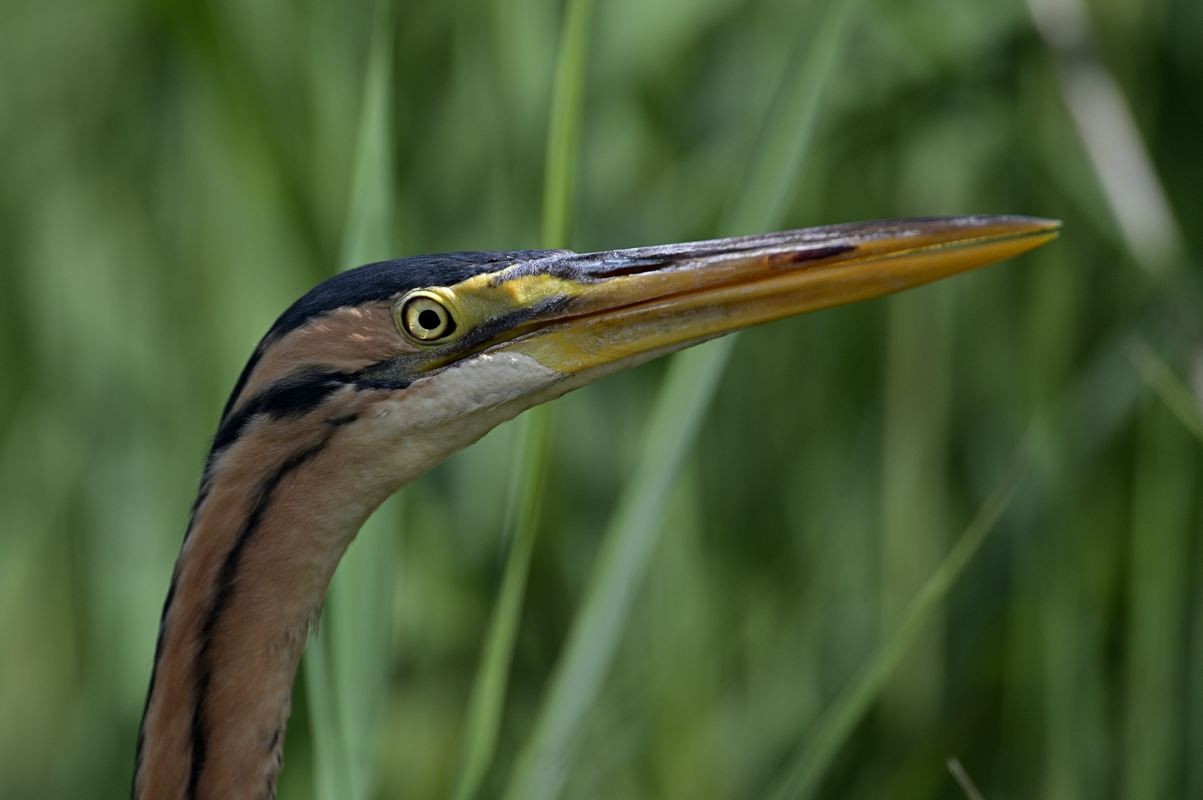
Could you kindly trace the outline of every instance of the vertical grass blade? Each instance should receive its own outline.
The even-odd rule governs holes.
[[[547,470],[551,417],[547,414],[529,413],[522,418],[514,481],[506,513],[505,540],[512,541],[500,590],[492,616],[469,703],[454,797],[458,800],[467,800],[477,796],[495,754],[498,735],[514,645],[520,621],[529,566],[535,543]]]
[[[950,368],[947,315],[940,313],[940,290],[889,298],[882,452],[881,554],[880,611],[883,636],[896,629],[907,603],[938,564],[947,546],[944,465],[948,436],[948,375]],[[944,669],[942,628],[935,619],[915,643],[882,694],[883,723],[896,732],[926,730],[938,723]]]
[[[742,180],[730,197],[720,223],[720,235],[738,235],[775,228],[781,224],[787,203],[796,190],[795,181],[801,171],[812,142],[831,74],[846,43],[847,32],[860,7],[860,0],[817,0],[801,15],[808,23],[798,33],[799,38],[776,100]]]
[[[529,566],[537,536],[541,506],[540,501],[549,466],[553,406],[542,406],[527,412],[522,423],[515,463],[516,477],[506,515],[506,537],[511,543],[499,596],[493,613],[469,703],[455,791],[455,800],[469,800],[478,794],[494,757],[516,635],[520,622]],[[542,215],[542,247],[562,248],[568,245],[573,208],[573,187],[585,93],[587,49],[591,0],[568,0],[561,34],[549,116]]]
[[[655,404],[637,465],[607,529],[599,556],[530,738],[522,749],[505,796],[511,800],[557,797],[573,758],[583,720],[609,669],[626,620],[655,545],[670,489],[694,438],[734,344],[732,336],[674,357]],[[802,162],[826,80],[841,48],[843,34],[855,3],[828,2],[818,24],[809,25],[812,46],[784,78],[779,102],[765,128],[762,145],[748,172],[747,182],[728,210],[725,230],[775,226]],[[757,212],[772,218],[752,219]]]
[[[573,208],[573,187],[585,93],[586,75],[586,60],[591,0],[568,0],[559,48],[549,121],[543,204],[542,245],[547,248],[567,248]]]
[[[1019,446],[1015,458],[997,487],[989,497],[935,571],[908,605],[894,634],[881,645],[820,716],[793,757],[787,770],[770,797],[781,800],[812,796],[839,750],[880,693],[912,644],[938,609],[1008,507],[1027,474],[1034,459],[1034,447],[1037,430],[1034,426]]]
[[[660,521],[664,499],[670,492],[678,470],[689,449],[713,388],[721,376],[723,360],[713,358],[673,363],[647,426],[647,445],[631,479],[631,485],[640,487],[640,491],[624,493],[606,534],[585,594],[543,705],[533,738],[527,744],[505,797],[513,800],[555,797],[571,764],[572,751],[582,720],[606,672],[624,628],[629,609],[656,542],[654,534]]]
[[[1181,760],[1185,753],[1182,736],[1184,725],[1181,689],[1184,685],[1183,662],[1173,655],[1188,651],[1185,634],[1190,597],[1191,560],[1185,557],[1192,549],[1196,483],[1193,456],[1195,446],[1161,404],[1149,403],[1138,428],[1139,438],[1133,499],[1133,518],[1130,545],[1128,640],[1123,782],[1122,797],[1134,799],[1187,796],[1177,777],[1183,774]]]
[[[1197,668],[1188,672],[1184,694],[1185,724],[1185,749],[1188,754],[1203,752],[1203,676]],[[1195,557],[1190,568],[1194,597],[1188,601],[1187,614],[1194,618],[1188,632],[1187,653],[1203,653],[1203,590],[1203,559]],[[1190,797],[1203,797],[1203,762],[1197,758],[1188,758],[1185,772],[1183,795]],[[1203,496],[1203,481],[1196,466],[1195,475],[1196,497]],[[1203,522],[1195,522],[1195,537],[1203,537]]]
[[[340,736],[341,720],[336,705],[338,701],[334,690],[327,643],[323,638],[313,637],[304,654],[304,669],[313,752],[314,797],[318,800],[333,800],[351,783],[349,758]]]
[[[311,642],[306,655],[306,683],[311,713],[317,800],[359,800],[373,794],[375,731],[380,703],[386,687],[389,647],[390,572],[399,518],[395,501],[388,503],[370,519],[349,548],[329,589],[321,634]],[[355,168],[342,249],[342,264],[345,268],[390,255],[394,248],[392,218],[394,203],[390,163],[391,138],[389,116],[395,11],[392,0],[379,0],[369,55],[359,125]]]

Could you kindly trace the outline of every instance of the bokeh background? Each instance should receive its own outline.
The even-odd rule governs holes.
[[[457,0],[441,3],[190,0],[6,0],[0,20],[0,797],[124,797],[159,612],[211,431],[241,363],[280,310],[314,283],[351,264],[408,253],[559,245],[598,249],[877,217],[985,212],[1031,213],[1065,220],[1062,239],[1022,259],[899,296],[765,326],[690,362],[654,363],[569,396],[540,417],[507,425],[390,500],[353,547],[298,681],[280,792],[293,798],[555,796],[591,798],[942,797],[1061,798],[1203,797],[1203,434],[1197,397],[1202,386],[1203,5],[1195,0],[862,0],[569,0]],[[600,665],[595,687],[564,658],[575,624],[585,662]],[[618,616],[608,629],[581,620],[585,596]],[[467,709],[481,675],[498,724]],[[626,536],[643,548],[617,562],[605,544]],[[552,768],[531,757],[534,740],[558,747]],[[689,414],[654,414],[671,399],[692,406]],[[497,613],[507,563],[515,592]],[[480,667],[490,631],[500,658]],[[616,507],[652,499],[616,522]]]

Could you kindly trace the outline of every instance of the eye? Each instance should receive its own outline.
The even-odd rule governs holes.
[[[442,339],[452,334],[456,327],[454,319],[447,307],[436,298],[425,294],[418,294],[405,299],[400,305],[399,311],[396,315],[398,324],[402,331],[415,340],[426,343]]]

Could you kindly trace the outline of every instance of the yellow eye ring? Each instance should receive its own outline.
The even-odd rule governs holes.
[[[420,343],[432,343],[445,339],[454,333],[457,326],[450,309],[435,295],[425,292],[416,292],[410,294],[397,305],[393,315],[398,328],[410,338]]]

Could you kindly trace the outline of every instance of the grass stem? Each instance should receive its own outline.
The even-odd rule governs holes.
[[[542,496],[549,467],[553,406],[541,406],[526,413],[520,431],[515,466],[516,477],[505,519],[510,547],[500,593],[491,620],[473,687],[467,715],[455,791],[456,800],[469,800],[478,794],[494,758],[515,641],[521,618],[529,566],[538,532]],[[543,201],[542,245],[547,248],[564,248],[568,244],[573,208],[573,187],[585,93],[586,65],[591,0],[569,0],[561,33],[548,128]]]
[[[894,634],[882,644],[818,718],[791,760],[786,773],[770,796],[778,800],[813,796],[836,755],[882,690],[911,645],[946,599],[954,584],[977,553],[1011,502],[1033,463],[1037,427],[1033,426],[1020,444],[1012,463],[996,488],[983,504],[966,529],[907,607]]]

